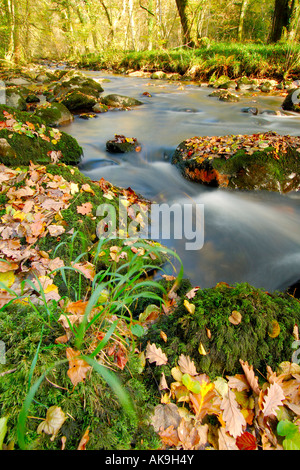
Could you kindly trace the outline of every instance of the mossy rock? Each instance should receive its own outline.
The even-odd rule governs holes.
[[[47,105],[38,106],[35,111],[34,115],[40,118],[45,122],[47,126],[53,127],[57,127],[61,125],[67,124],[73,121],[74,117],[70,111],[62,103],[54,102]]]
[[[134,98],[122,95],[114,94],[110,94],[105,96],[101,99],[101,102],[107,106],[112,107],[118,107],[123,108],[127,107],[138,106],[143,104],[142,102]]]
[[[9,305],[0,311],[0,337],[6,346],[5,364],[0,364],[0,372],[11,371],[6,374],[0,374],[0,392],[1,398],[0,413],[1,417],[8,416],[7,431],[4,443],[14,442],[15,451],[21,448],[18,439],[18,419],[28,391],[44,373],[46,376],[37,389],[30,407],[30,415],[40,419],[25,418],[25,429],[23,435],[27,448],[33,450],[61,450],[61,437],[66,436],[65,450],[76,450],[85,431],[89,428],[89,439],[86,450],[142,450],[159,448],[159,440],[149,422],[149,417],[152,410],[150,393],[145,386],[139,373],[139,363],[136,356],[130,355],[126,368],[114,373],[124,390],[131,398],[135,413],[126,413],[120,403],[116,394],[96,370],[91,370],[85,381],[74,386],[67,375],[69,366],[66,357],[66,347],[75,347],[72,340],[66,345],[56,344],[55,339],[65,332],[57,322],[62,311],[54,301],[48,308],[51,315],[52,323],[50,327],[45,308],[37,306],[35,310],[19,303]],[[67,418],[55,439],[44,433],[38,434],[37,429],[42,419],[46,419],[46,412],[52,406],[59,406]],[[35,356],[36,360],[35,369],[31,371]]]
[[[298,150],[300,143],[300,137],[280,136],[275,133],[259,134],[244,136],[196,137],[182,142],[177,148],[172,158],[172,163],[176,165],[183,175],[188,179],[205,185],[230,189],[247,190],[265,190],[286,193],[299,190],[300,186],[300,158]]]
[[[97,102],[97,100],[94,96],[85,94],[81,91],[76,89],[71,91],[64,96],[61,101],[64,106],[71,112],[86,112],[91,111]]]
[[[8,88],[6,91],[6,105],[21,111],[26,111],[27,109],[27,105],[22,93],[18,90],[14,88]]]
[[[221,88],[217,90],[216,90],[209,94],[210,97],[218,97],[220,101],[229,102],[239,102],[240,100],[239,96],[235,94]]]
[[[19,127],[23,130],[11,130],[11,128],[2,128],[0,131],[0,138],[6,139],[16,154],[15,159],[2,157],[0,162],[8,166],[16,166],[29,165],[30,161],[34,163],[45,164],[51,163],[50,153],[53,151],[61,151],[60,161],[72,165],[76,165],[80,162],[83,151],[75,138],[61,131],[59,140],[54,139],[52,134],[53,132],[51,128],[46,126],[41,119],[29,113],[17,111],[4,105],[0,105],[0,121],[7,121],[5,113],[9,113],[19,123]],[[35,129],[30,129],[26,123],[30,123]]]
[[[189,356],[195,363],[198,372],[207,374],[212,378],[226,374],[232,375],[243,372],[239,360],[247,361],[256,370],[265,371],[267,364],[274,369],[283,361],[290,361],[293,353],[292,344],[294,340],[293,331],[295,324],[299,324],[300,316],[300,303],[291,296],[276,292],[271,294],[261,289],[257,289],[246,283],[238,284],[231,286],[221,283],[214,288],[206,289],[199,289],[194,297],[187,301],[195,307],[194,313],[188,311],[184,305],[184,298],[182,298],[180,304],[171,315],[162,316],[158,322],[152,326],[145,338],[145,344],[149,341],[162,349],[168,358],[168,365],[159,368],[158,374],[164,373],[170,377],[171,368],[177,365],[177,360],[181,354]],[[241,320],[237,325],[231,322],[232,312],[239,312]],[[161,338],[160,331],[165,333],[168,339],[166,343]],[[199,346],[201,342],[206,355],[199,353]],[[155,368],[151,368],[151,373],[157,374]]]
[[[290,91],[285,99],[282,104],[282,109],[287,111],[300,112],[300,88],[298,88]]]

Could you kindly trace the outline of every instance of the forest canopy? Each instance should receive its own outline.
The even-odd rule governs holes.
[[[296,42],[299,38],[299,28],[300,6],[299,0],[54,0],[0,0],[0,57],[2,61],[27,62],[33,59],[50,58],[60,59],[65,58],[74,59],[99,53],[103,51],[136,51],[177,48],[183,45],[190,47],[200,47],[206,40],[256,43],[263,44],[281,41],[291,41]]]

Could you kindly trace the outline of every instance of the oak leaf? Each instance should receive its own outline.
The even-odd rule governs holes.
[[[231,436],[235,438],[242,434],[244,428],[247,424],[244,417],[239,408],[234,394],[229,388],[228,395],[224,397],[221,404],[221,408],[223,412],[222,416],[225,423],[227,424],[225,429]]]
[[[146,349],[146,357],[151,363],[154,362],[158,365],[163,365],[167,363],[168,359],[165,353],[163,353],[162,349],[157,347],[154,343],[152,344],[148,343]]]
[[[273,383],[268,387],[266,395],[264,397],[262,409],[264,416],[276,416],[276,410],[278,410],[279,406],[282,406],[282,403],[285,398],[285,396],[281,387],[281,386],[276,383]]]
[[[84,202],[81,206],[77,206],[77,213],[79,214],[86,215],[91,213],[93,208],[93,207],[92,203],[88,202],[85,203]]]
[[[188,374],[192,376],[193,376],[197,375],[197,371],[194,363],[189,357],[182,354],[179,358],[178,361],[178,365],[182,374]]]

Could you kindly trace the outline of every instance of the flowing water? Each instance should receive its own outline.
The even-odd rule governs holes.
[[[175,250],[183,261],[186,276],[197,286],[210,287],[221,281],[229,283],[244,282],[269,290],[284,289],[300,279],[300,195],[294,193],[286,196],[265,192],[233,192],[208,188],[186,181],[170,162],[174,150],[181,141],[194,136],[261,133],[273,130],[280,134],[299,135],[300,117],[294,115],[280,116],[263,113],[256,116],[241,112],[242,107],[257,107],[260,111],[280,109],[282,97],[257,96],[245,97],[239,103],[225,103],[208,96],[212,89],[197,84],[171,83],[141,78],[109,75],[98,72],[87,72],[88,76],[97,79],[109,78],[109,82],[103,82],[104,94],[115,93],[137,98],[142,101],[143,105],[127,111],[114,110],[99,115],[94,119],[84,120],[76,117],[74,122],[64,129],[78,140],[84,151],[84,156],[80,170],[95,181],[102,177],[117,186],[130,187],[145,197],[158,203],[179,204],[195,203],[204,205],[204,243],[202,248],[197,250],[186,250],[186,239],[161,239],[162,243]],[[113,138],[116,133],[135,138],[142,144],[142,151],[116,155],[107,153],[105,147],[106,141]],[[150,93],[152,97],[144,96],[144,91]]]

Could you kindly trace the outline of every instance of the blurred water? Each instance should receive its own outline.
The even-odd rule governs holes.
[[[285,288],[300,278],[300,200],[298,194],[282,195],[264,192],[232,192],[208,188],[186,181],[170,163],[171,157],[179,142],[194,136],[261,133],[273,130],[280,134],[299,135],[300,119],[297,115],[280,116],[265,114],[253,115],[241,112],[242,108],[254,106],[261,110],[279,111],[283,98],[263,96],[258,97],[250,96],[237,103],[225,103],[208,96],[212,89],[194,84],[171,83],[146,79],[108,75],[98,72],[87,72],[89,76],[98,79],[109,78],[110,82],[103,82],[104,94],[116,93],[134,97],[144,102],[142,106],[126,111],[110,111],[87,121],[78,118],[64,129],[76,138],[85,151],[80,170],[95,181],[104,178],[117,186],[128,187],[158,203],[193,203],[204,204],[204,247],[197,251],[186,250],[186,240],[161,240],[165,245],[177,251],[183,262],[186,274],[196,286],[210,287],[221,281],[231,283],[244,281],[271,291]],[[119,155],[107,154],[105,147],[106,141],[113,138],[116,133],[138,139],[142,146],[142,151]],[[152,97],[144,96],[144,92],[150,93]]]

